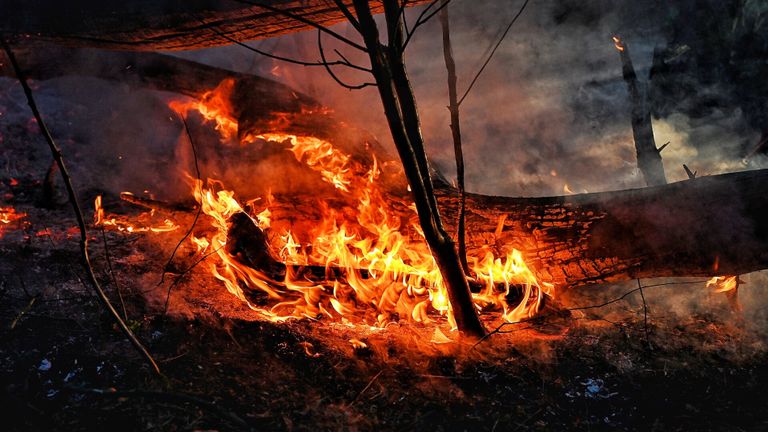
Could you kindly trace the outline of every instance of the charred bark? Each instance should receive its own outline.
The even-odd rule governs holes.
[[[556,197],[534,198],[491,197],[469,193],[467,206],[468,250],[471,255],[483,247],[497,248],[514,247],[521,250],[543,279],[552,281],[561,286],[574,286],[652,277],[701,276],[742,274],[768,268],[768,199],[765,192],[768,188],[768,170],[758,170],[703,177],[667,185],[629,190]],[[440,201],[446,214],[451,217],[458,207],[455,196],[445,193]],[[493,234],[502,216],[506,217],[499,237]]]
[[[53,0],[26,1],[20,0],[0,0],[0,32],[10,39],[14,35],[25,43],[54,43],[70,46],[140,51],[197,49],[232,44],[231,40],[246,41],[271,37],[312,28],[308,23],[295,20],[273,9],[277,8],[287,11],[319,25],[328,26],[347,19],[334,3],[321,0],[255,0],[251,3],[236,0],[222,1],[200,0],[138,0],[128,1],[108,0],[71,3]],[[372,2],[371,7],[375,14],[383,10],[379,2]],[[426,0],[407,1],[407,7],[419,4]]]

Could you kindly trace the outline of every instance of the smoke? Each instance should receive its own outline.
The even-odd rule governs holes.
[[[629,115],[629,98],[611,36],[619,33],[629,45],[640,81],[648,81],[655,49],[667,48],[672,7],[656,1],[629,2],[549,0],[530,4],[513,28],[461,108],[468,189],[479,193],[529,196],[561,194],[566,183],[575,192],[608,190],[644,186],[636,165]],[[654,121],[658,146],[671,142],[663,154],[668,178],[673,181],[686,179],[683,163],[702,174],[714,174],[746,168],[744,148],[757,143],[760,131],[754,130],[737,106],[725,106],[693,120],[684,112],[670,113]],[[275,78],[308,93],[387,143],[389,138],[377,93],[372,89],[349,91],[338,85],[323,68],[299,66],[259,56],[238,46],[182,54],[187,58]],[[423,131],[431,158],[450,179],[455,172],[447,106],[447,88],[439,25],[435,18],[419,29],[408,47],[406,62],[419,105]],[[459,74],[459,93],[463,93],[491,47],[523,2],[456,1],[450,5],[453,46]],[[261,49],[289,57],[312,61],[319,60],[316,32],[304,32],[252,43]],[[324,35],[324,49],[330,57],[337,48],[354,62],[366,66],[366,57]],[[337,68],[340,78],[353,84],[371,80],[366,74]],[[346,25],[336,25],[333,30],[354,39],[354,32]],[[408,22],[413,24],[423,7],[408,9]],[[763,166],[759,158],[751,162],[750,168]]]

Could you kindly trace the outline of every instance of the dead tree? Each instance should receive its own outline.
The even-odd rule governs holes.
[[[630,55],[628,47],[624,41],[615,36],[614,40],[615,46],[619,52],[622,64],[622,73],[630,95],[631,111],[631,121],[637,157],[637,164],[644,177],[646,184],[652,186],[666,184],[666,178],[660,153],[667,144],[657,149],[653,133],[650,109],[645,92],[641,92],[636,73]]]

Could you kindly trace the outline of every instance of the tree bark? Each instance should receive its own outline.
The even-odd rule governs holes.
[[[552,281],[560,286],[576,286],[641,278],[726,275],[742,274],[768,268],[768,170],[758,170],[703,177],[666,185],[638,189],[557,197],[529,198],[496,197],[468,194],[467,210],[468,248],[470,256],[482,247],[514,247],[521,250],[543,279]],[[453,215],[458,207],[455,196],[445,192],[440,201],[447,216]],[[494,231],[501,216],[506,216],[500,236],[496,237]]]
[[[54,0],[0,0],[0,32],[10,39],[15,35],[17,40],[26,44],[53,43],[69,46],[141,51],[197,49],[231,44],[231,40],[246,41],[271,37],[312,28],[308,25],[278,12],[236,0],[136,0],[128,1],[110,0],[69,2]],[[317,24],[328,26],[347,19],[334,3],[322,0],[255,0],[251,3],[259,3],[291,12]],[[371,2],[371,10],[379,14],[383,9],[379,2]],[[427,0],[408,1],[407,6],[417,5]]]

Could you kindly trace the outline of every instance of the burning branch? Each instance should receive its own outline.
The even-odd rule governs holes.
[[[10,62],[23,89],[30,108],[58,166],[61,175],[77,220],[80,232],[80,246],[82,262],[91,283],[97,293],[102,304],[125,335],[137,350],[142,355],[158,374],[160,374],[159,367],[151,355],[136,337],[116,311],[96,278],[90,261],[88,249],[88,234],[84,218],[71,179],[67,170],[60,150],[46,126],[38,109],[31,90],[12,50],[5,40],[0,38],[0,42]]]

